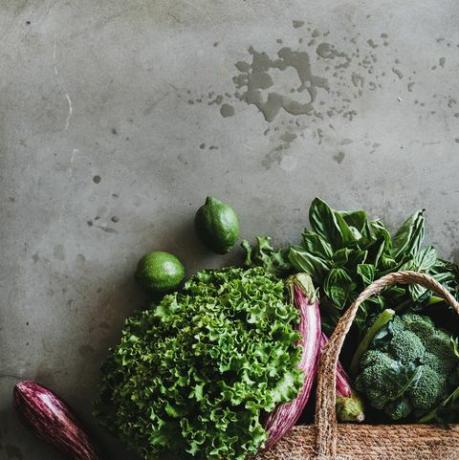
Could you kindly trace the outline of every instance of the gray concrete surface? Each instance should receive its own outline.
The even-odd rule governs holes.
[[[427,209],[429,237],[446,257],[458,255],[459,78],[459,2],[452,0],[395,1],[153,0],[44,1],[10,0],[0,2],[0,204],[1,208],[0,281],[0,460],[55,460],[62,458],[37,440],[17,422],[11,407],[11,390],[17,378],[31,378],[51,387],[68,400],[105,446],[109,459],[134,459],[96,426],[90,412],[99,376],[97,371],[109,345],[116,343],[124,318],[145,300],[131,277],[138,258],[150,248],[170,250],[182,257],[190,271],[235,260],[237,253],[224,258],[213,257],[197,242],[191,225],[194,212],[208,193],[231,202],[240,214],[244,237],[252,238],[258,233],[270,233],[278,243],[297,238],[306,222],[306,209],[316,194],[343,208],[363,207],[393,225],[416,208]]]

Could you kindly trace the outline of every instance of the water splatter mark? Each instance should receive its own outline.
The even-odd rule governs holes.
[[[441,57],[439,60],[439,63],[440,67],[444,68],[446,62],[446,58],[445,57]]]
[[[353,72],[351,76],[351,80],[354,86],[362,88],[364,84],[364,77],[359,74],[358,74],[355,72]]]
[[[300,27],[304,26],[305,22],[300,20],[293,20],[292,23],[293,27],[297,29],[298,28],[302,28]]]
[[[272,59],[264,52],[258,52],[251,46],[248,51],[252,56],[252,63],[239,62],[235,65],[241,73],[233,78],[237,89],[245,90],[239,97],[245,102],[256,106],[262,113],[266,121],[271,122],[276,118],[281,109],[292,115],[310,114],[314,109],[313,104],[317,96],[318,89],[329,91],[328,80],[313,74],[311,67],[309,55],[303,51],[294,51],[290,48],[284,47],[277,52],[278,59]],[[295,69],[299,83],[296,87],[287,89],[285,94],[267,90],[267,95],[262,93],[274,85],[273,77],[270,72],[273,68],[284,72],[288,68]],[[294,89],[294,93],[308,93],[307,101],[301,101],[291,96],[290,89]]]
[[[404,78],[403,77],[403,73],[397,68],[393,67],[392,70],[393,73],[400,79]]]
[[[118,223],[120,219],[118,219],[120,218],[116,216],[112,216],[111,219],[112,222],[114,223]]]
[[[269,153],[265,155],[264,159],[262,160],[262,164],[266,169],[270,169],[271,166],[276,163],[280,165],[283,159],[291,144],[294,140],[298,138],[298,134],[295,133],[289,129],[283,131],[278,138],[280,143],[273,148]],[[278,126],[277,129],[275,127],[274,131],[278,131]]]
[[[93,178],[93,182],[96,184],[99,184],[101,181],[101,176],[97,175],[96,174]]]
[[[345,153],[341,151],[334,155],[333,157],[334,161],[339,164],[341,164],[343,161],[345,157]]]
[[[280,138],[285,143],[287,147],[298,137],[297,134],[287,131],[281,135]]]
[[[409,84],[408,82],[407,88],[409,92],[412,92],[413,87],[415,84],[415,82],[410,82]]]
[[[340,143],[340,145],[348,145],[353,143],[353,140],[348,138],[343,139]]]
[[[235,110],[233,106],[229,104],[223,104],[220,109],[220,111],[221,115],[225,118],[234,116],[235,112]]]
[[[368,41],[367,39],[367,43],[371,48],[376,49],[378,46],[374,41],[373,39],[369,39]]]
[[[214,99],[209,102],[208,101],[208,105],[214,105],[212,104],[221,105],[223,101],[223,96],[221,95],[217,95]]]
[[[324,42],[319,44],[316,50],[317,55],[325,59],[344,58],[344,62],[339,64],[334,67],[335,69],[348,68],[352,60],[350,56],[346,52],[338,51],[335,46],[329,43]]]
[[[205,143],[201,143],[199,147],[201,150],[205,149],[206,145]]]

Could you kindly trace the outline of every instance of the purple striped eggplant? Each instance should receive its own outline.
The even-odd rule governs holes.
[[[301,335],[300,344],[302,348],[302,355],[300,360],[299,367],[304,373],[304,381],[303,386],[296,398],[292,401],[278,406],[268,418],[265,427],[269,437],[264,447],[268,449],[281,439],[296,423],[301,415],[309,399],[313,382],[316,376],[320,351],[321,325],[319,306],[319,302],[311,279],[308,275],[301,273],[289,278],[287,282],[291,300],[300,312],[300,318],[299,331]]]
[[[13,394],[15,407],[23,422],[30,427],[40,438],[49,443],[74,460],[99,460],[99,457],[88,436],[75,417],[68,405],[61,400],[54,392],[32,381],[22,381],[15,385]]]
[[[338,420],[342,422],[362,422],[365,418],[362,400],[360,398],[352,388],[349,382],[349,377],[339,361],[337,365],[336,382],[336,412]],[[320,340],[320,348],[322,351],[328,341],[328,337],[322,332]]]

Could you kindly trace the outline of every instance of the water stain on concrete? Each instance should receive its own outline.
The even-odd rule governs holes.
[[[365,80],[363,76],[355,72],[353,72],[351,76],[351,80],[354,87],[358,88],[362,88],[364,85]]]
[[[345,157],[345,153],[341,151],[334,155],[333,157],[334,161],[339,164],[341,164],[343,161]]]
[[[369,39],[368,41],[367,39],[367,43],[371,48],[376,49],[378,46],[374,41],[373,39]]]
[[[272,122],[282,109],[292,115],[301,115],[311,113],[314,108],[313,104],[317,96],[318,89],[329,90],[328,80],[313,74],[308,53],[304,51],[294,51],[290,48],[286,47],[279,50],[277,59],[272,59],[264,52],[258,52],[251,46],[248,51],[252,56],[252,63],[240,61],[235,66],[241,73],[234,77],[235,86],[244,91],[240,96],[241,100],[254,105],[261,111],[266,121]],[[298,84],[296,88],[292,88],[297,93],[308,92],[308,100],[304,102],[292,97],[291,93],[287,90],[287,95],[272,91],[267,91],[267,95],[263,96],[263,91],[269,90],[274,84],[273,77],[270,71],[274,69],[284,71],[289,68],[295,69],[298,79]]]
[[[304,26],[305,22],[300,20],[293,20],[292,23],[293,27],[297,29],[298,28],[302,28],[300,27]]]
[[[235,110],[233,106],[229,104],[223,104],[220,109],[220,112],[221,114],[224,118],[234,116],[235,112]]]
[[[103,231],[107,233],[113,234],[117,234],[119,232],[115,229],[110,227],[102,226],[98,226],[96,227]]]
[[[392,71],[399,79],[402,79],[403,78],[403,74],[400,70],[400,69],[394,67],[393,66]]]
[[[76,266],[81,269],[83,268],[86,262],[86,259],[84,255],[82,254],[78,254],[76,258]]]
[[[352,60],[350,56],[346,53],[342,51],[338,51],[335,46],[329,43],[323,42],[318,45],[316,49],[316,54],[324,59],[329,59],[342,58],[345,60],[341,63],[335,65],[334,69],[348,68]]]

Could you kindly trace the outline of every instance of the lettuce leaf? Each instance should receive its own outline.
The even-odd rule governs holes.
[[[221,270],[210,270],[199,272],[186,283],[183,291],[167,295],[158,304],[129,318],[124,327],[120,343],[112,351],[102,370],[101,394],[96,406],[96,414],[107,428],[127,443],[145,460],[193,458],[210,460],[225,459],[243,460],[258,451],[268,437],[263,425],[263,415],[272,411],[277,405],[294,399],[302,386],[303,374],[298,368],[300,351],[296,344],[299,338],[296,328],[299,321],[298,310],[285,300],[284,282],[260,268],[245,269],[230,268]]]

